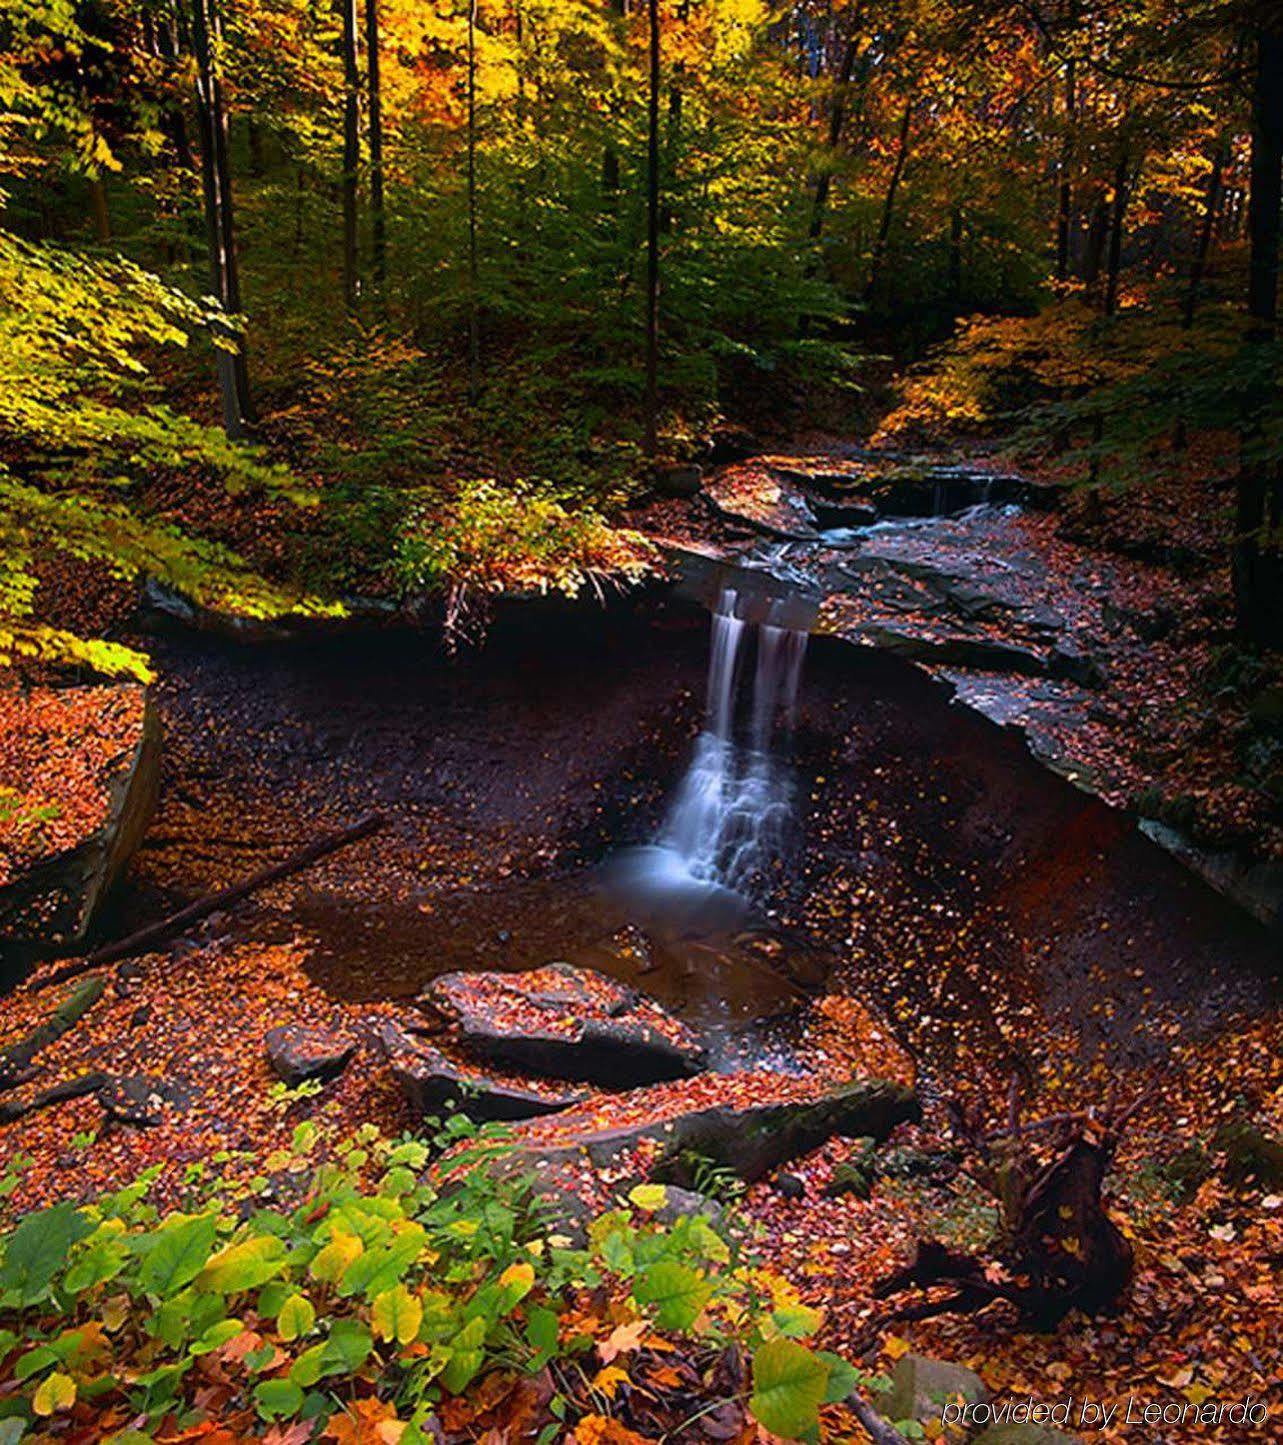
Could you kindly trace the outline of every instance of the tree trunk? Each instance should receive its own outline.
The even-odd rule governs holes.
[[[480,384],[480,336],[478,302],[478,251],[476,93],[476,36],[477,0],[468,0],[467,55],[467,191],[468,213],[468,276],[469,290],[468,319],[469,397],[474,404],[478,399]]]
[[[1059,282],[1066,282],[1070,274],[1072,239],[1072,169],[1076,146],[1077,109],[1076,68],[1074,57],[1070,57],[1066,62],[1065,85],[1065,129],[1060,160],[1060,179],[1058,197],[1056,276]]]
[[[864,293],[867,300],[873,291],[879,278],[892,223],[896,196],[907,158],[909,133],[912,119],[913,101],[911,96],[905,106],[899,132],[896,158],[885,196],[880,223],[870,262],[870,270]]]
[[[224,429],[230,439],[242,439],[254,418],[247,368],[245,342],[237,322],[242,310],[235,233],[234,212],[227,152],[227,129],[220,77],[214,58],[220,26],[215,0],[194,0],[192,36],[196,62],[196,107],[200,136],[201,166],[211,291],[227,318],[219,327],[224,344],[216,346],[216,366],[223,403]]]
[[[90,177],[90,197],[96,238],[102,245],[111,242],[112,234],[105,185],[100,173]]]
[[[841,140],[845,117],[847,94],[853,75],[858,49],[858,11],[851,16],[849,36],[844,46],[830,104],[828,135],[828,159],[816,180],[809,234],[812,241],[818,241],[822,234],[826,210],[832,186],[832,163]]]
[[[359,296],[357,210],[359,167],[359,83],[356,0],[340,0],[342,12],[342,45],[344,80],[342,198],[343,228],[343,285],[345,306],[349,313],[355,313]]]
[[[1208,182],[1203,218],[1182,308],[1182,328],[1188,330],[1192,328],[1196,313],[1199,290],[1206,270],[1220,197],[1222,173],[1228,160],[1228,138],[1222,137],[1215,150]]]
[[[1102,193],[1094,204],[1084,247],[1081,278],[1088,287],[1093,287],[1098,279],[1109,231],[1109,205],[1106,197]]]
[[[1106,316],[1112,316],[1117,308],[1118,290],[1124,225],[1129,186],[1129,162],[1125,148],[1120,154],[1115,166],[1110,224],[1106,285],[1103,307]]]
[[[1257,56],[1254,88],[1249,216],[1250,250],[1248,309],[1253,322],[1251,337],[1256,347],[1269,347],[1275,338],[1280,247],[1280,207],[1283,202],[1283,30],[1261,30],[1256,37]],[[1259,423],[1249,420],[1240,442],[1245,454],[1240,463],[1232,566],[1237,620],[1240,631],[1251,640],[1269,646],[1283,645],[1283,550],[1278,533],[1283,524],[1283,475],[1276,460],[1252,458],[1249,450],[1259,442]],[[1258,410],[1267,398],[1247,398],[1249,414]]]
[[[964,230],[963,210],[960,203],[955,202],[951,208],[950,217],[949,250],[949,285],[950,299],[956,310],[961,306],[963,283],[963,268],[962,245]]]
[[[655,457],[658,443],[658,367],[660,268],[660,88],[661,84],[659,0],[648,0],[649,52],[647,203],[647,246],[644,449],[648,457]]]
[[[384,201],[383,141],[381,99],[379,20],[378,0],[366,0],[367,99],[370,170],[370,196],[372,227],[372,267],[375,284],[381,288],[386,279],[386,222]]]

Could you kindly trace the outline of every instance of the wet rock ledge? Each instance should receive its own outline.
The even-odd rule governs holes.
[[[74,948],[86,940],[103,904],[142,840],[156,802],[162,736],[158,716],[144,687],[135,683],[85,687],[24,687],[15,680],[0,685],[0,946],[14,955]]]

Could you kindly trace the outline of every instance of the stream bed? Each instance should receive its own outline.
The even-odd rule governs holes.
[[[787,1069],[800,1002],[829,989],[871,1002],[928,1069],[946,1075],[1016,1064],[1031,1012],[1070,1048],[1138,1059],[1160,1054],[1176,1036],[1214,1029],[1272,997],[1273,950],[1263,931],[1139,836],[1131,820],[1047,773],[1012,736],[948,702],[948,692],[895,658],[814,638],[798,686],[795,727],[781,745],[797,807],[792,838],[757,883],[753,908],[721,922],[659,913],[604,885],[612,858],[656,839],[686,771],[703,714],[709,643],[708,613],[657,593],[606,608],[530,605],[501,617],[485,650],[451,661],[412,633],[249,649],[182,636],[157,644],[166,745],[160,807],[119,908],[122,929],[227,882],[372,809],[388,816],[385,833],[209,923],[201,941],[291,940],[306,951],[308,972],[334,999],[361,1002],[410,997],[435,975],[454,969],[521,969],[559,959],[600,968],[647,991],[711,1033],[720,1066],[765,1059]]]

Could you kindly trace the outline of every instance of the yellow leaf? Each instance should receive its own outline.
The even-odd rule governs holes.
[[[373,1301],[371,1318],[375,1331],[382,1339],[408,1346],[416,1337],[423,1319],[423,1307],[421,1301],[402,1284],[398,1285],[379,1294]]]
[[[883,1347],[885,1353],[891,1360],[897,1360],[909,1351],[910,1345],[908,1341],[900,1337],[892,1335],[887,1337]]]
[[[47,1417],[59,1411],[70,1409],[76,1401],[77,1391],[75,1383],[67,1374],[56,1371],[46,1376],[36,1391],[33,1399],[32,1408],[37,1415]]]
[[[608,1365],[599,1370],[591,1382],[591,1388],[609,1399],[613,1399],[620,1385],[629,1381],[628,1372],[616,1366]]]
[[[663,1184],[642,1184],[634,1187],[628,1194],[629,1201],[637,1208],[647,1212],[654,1213],[666,1206],[668,1199],[668,1191]]]
[[[363,1252],[364,1246],[362,1240],[354,1234],[340,1232],[335,1234],[311,1262],[310,1275],[319,1281],[332,1284],[337,1283],[349,1265]]]

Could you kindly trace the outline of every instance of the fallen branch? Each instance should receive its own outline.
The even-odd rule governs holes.
[[[882,1417],[858,1393],[854,1393],[847,1398],[847,1403],[855,1414],[861,1425],[875,1445],[908,1445],[906,1438]]]
[[[30,1077],[31,1067],[36,1055],[66,1033],[100,998],[106,986],[105,978],[92,978],[79,983],[48,1017],[40,1023],[23,1039],[9,1046],[0,1053],[0,1090],[12,1089]]]
[[[109,1082],[109,1076],[99,1071],[68,1079],[24,1100],[11,1100],[0,1103],[0,1122],[10,1122],[54,1104],[95,1093]]]
[[[242,882],[197,901],[169,916],[122,939],[104,946],[80,959],[72,960],[32,984],[35,990],[47,988],[100,966],[147,951],[189,925],[237,903],[258,890],[287,877],[383,828],[386,821],[381,815],[371,813],[350,827],[317,840],[281,862],[258,872]]]

